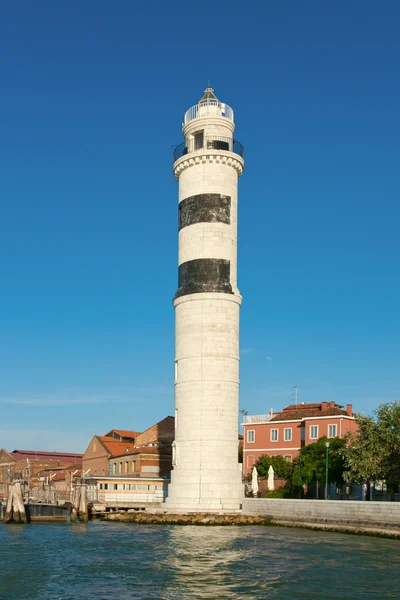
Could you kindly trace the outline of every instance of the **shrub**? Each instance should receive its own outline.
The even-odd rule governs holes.
[[[265,496],[263,497],[270,498],[278,498],[276,499],[289,498],[290,496],[290,489],[289,489],[285,487],[282,487],[276,490],[269,490],[265,492]]]

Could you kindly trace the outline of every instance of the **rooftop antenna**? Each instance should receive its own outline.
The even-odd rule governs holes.
[[[295,390],[291,395],[292,398],[294,398],[296,406],[298,403],[298,385],[296,385],[291,388]]]

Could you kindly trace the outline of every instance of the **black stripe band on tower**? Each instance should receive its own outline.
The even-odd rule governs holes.
[[[231,196],[214,193],[205,193],[188,197],[181,201],[179,205],[179,230],[187,226],[198,223],[211,222],[217,222],[226,224],[230,224]]]
[[[178,276],[178,282],[179,286],[174,298],[190,294],[206,292],[216,292],[233,294],[232,288],[230,282],[230,260],[220,259],[202,258],[188,261],[179,265]]]

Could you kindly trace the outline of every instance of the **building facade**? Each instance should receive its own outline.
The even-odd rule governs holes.
[[[46,469],[55,473],[61,469],[68,468],[72,465],[82,466],[82,454],[77,453],[47,452],[42,451],[16,450],[9,452],[4,449],[0,449],[0,500],[6,498],[8,493],[8,483],[14,479],[20,479],[25,483],[25,488],[34,491],[40,484],[40,472]]]
[[[95,510],[104,510],[116,508],[144,508],[150,505],[159,506],[165,499],[167,494],[169,479],[156,477],[149,477],[120,476],[116,477],[89,477],[86,481],[88,488],[88,499],[89,503],[93,504]]]
[[[178,288],[174,299],[175,317],[175,439],[173,450],[173,470],[166,504],[169,510],[239,510],[244,493],[238,463],[237,438],[239,376],[239,311],[242,299],[237,284],[237,228],[238,180],[244,169],[243,148],[233,137],[235,127],[233,110],[217,99],[210,87],[199,102],[185,113],[183,128],[184,142],[175,149],[173,171],[179,186],[178,219]]]
[[[91,441],[83,457],[83,470],[89,477],[123,475],[148,476],[169,476],[171,469],[172,445],[174,438],[174,417],[168,416],[142,432],[137,432],[122,430],[111,430],[104,436],[94,436]]]
[[[301,447],[315,442],[320,438],[325,436],[329,438],[338,437],[343,438],[348,431],[356,431],[358,427],[353,416],[352,405],[348,404],[345,409],[334,402],[321,402],[321,403],[289,405],[280,412],[261,415],[245,415],[243,426],[244,431],[243,470],[244,475],[250,473],[255,462],[263,455],[275,456],[282,455],[286,460],[291,461],[298,455]]]
[[[115,441],[124,442],[132,442],[134,443],[138,435],[140,435],[140,432],[138,432],[127,430],[111,429],[113,430],[111,430],[105,434],[105,437],[112,437]]]
[[[116,456],[127,455],[135,449],[135,443],[133,438],[129,441],[117,441],[113,435],[101,436],[95,435],[89,444],[83,456],[83,471],[90,476],[109,475],[109,460]]]

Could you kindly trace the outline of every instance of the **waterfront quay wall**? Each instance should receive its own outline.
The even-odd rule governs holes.
[[[314,523],[337,525],[347,525],[355,527],[371,527],[385,529],[400,529],[400,503],[357,501],[322,500],[245,498],[242,505],[244,515],[259,516],[279,522]]]

